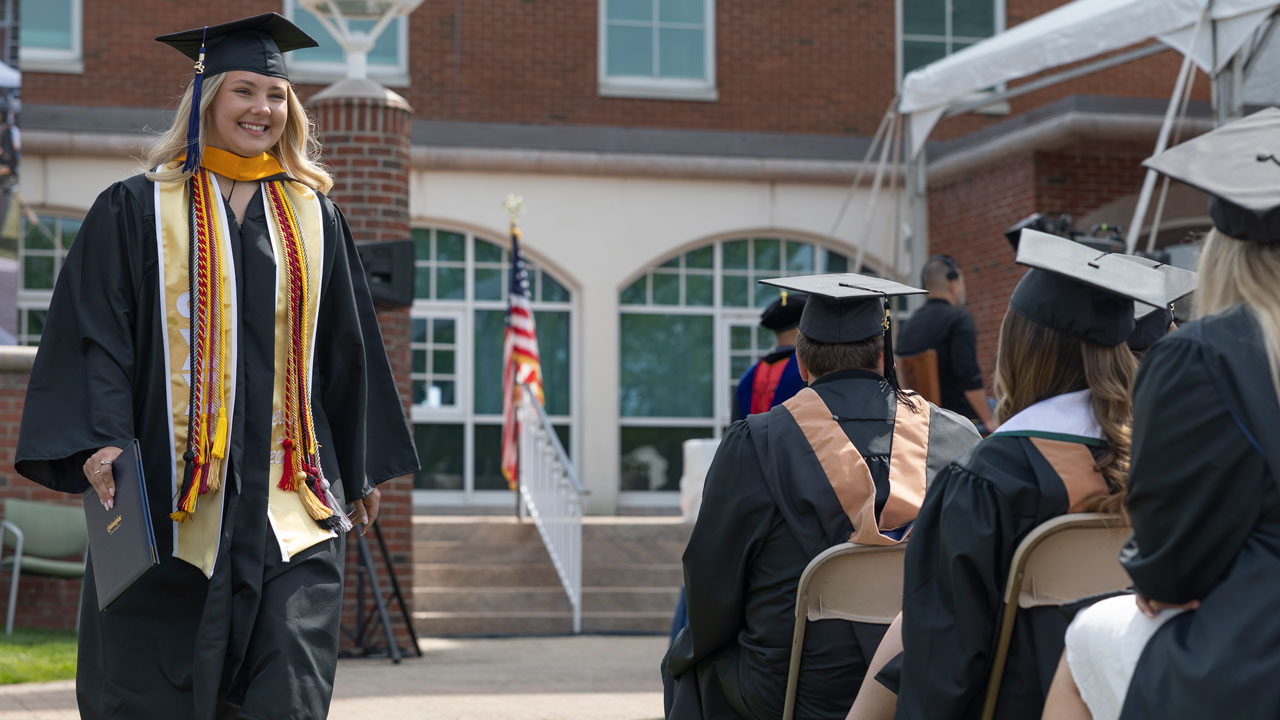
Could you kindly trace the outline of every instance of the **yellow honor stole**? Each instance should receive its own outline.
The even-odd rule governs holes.
[[[212,575],[220,540],[238,354],[236,285],[227,222],[217,182],[209,170],[237,180],[254,181],[283,174],[279,164],[269,155],[246,159],[214,148],[206,148],[201,166],[187,182],[155,183],[160,290],[165,300],[165,352],[169,367],[170,434],[173,448],[172,465],[174,555]],[[319,198],[313,190],[295,181],[280,179],[264,182],[262,192],[277,270],[272,435],[268,458],[237,458],[242,477],[255,477],[243,469],[262,462],[269,465],[269,519],[285,558],[351,527],[321,471],[310,403],[311,365],[322,273],[323,225]]]

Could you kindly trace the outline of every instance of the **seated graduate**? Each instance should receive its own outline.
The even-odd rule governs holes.
[[[1016,262],[1032,267],[1016,287],[1002,325],[997,354],[996,383],[1001,395],[995,414],[1002,425],[967,457],[940,472],[920,512],[906,558],[901,637],[903,652],[878,676],[888,688],[899,690],[894,718],[937,720],[975,717],[981,712],[1010,563],[1020,541],[1039,524],[1068,512],[1120,512],[1125,490],[1130,434],[1130,390],[1137,363],[1124,343],[1134,328],[1134,300],[1156,307],[1164,303],[1165,279],[1160,272],[1055,236],[1024,230]],[[1034,608],[1018,614],[995,714],[997,718],[1030,718],[1039,716],[1073,608]]]
[[[754,413],[765,412],[796,394],[806,384],[800,375],[796,359],[795,346],[799,322],[807,299],[804,294],[783,292],[761,312],[759,326],[774,333],[775,341],[773,348],[740,378],[735,392],[734,421]]]
[[[810,295],[800,321],[797,348],[799,368],[809,385],[783,404],[730,426],[706,478],[702,509],[683,557],[689,619],[662,663],[667,718],[780,718],[786,690],[798,581],[809,562],[824,549],[845,542],[889,544],[900,542],[910,529],[932,474],[976,445],[979,438],[970,421],[900,390],[893,371],[888,305],[889,297],[922,291],[881,279],[849,273],[764,281]],[[844,718],[884,628],[828,619],[810,624],[806,633],[795,716],[815,719]]]
[[[1146,162],[1148,166],[1213,195],[1209,211],[1214,223],[1201,251],[1195,313],[1198,318],[1152,348],[1144,358],[1134,393],[1133,459],[1128,507],[1135,533],[1120,558],[1135,583],[1136,599],[1116,598],[1081,614],[1068,632],[1066,660],[1093,718],[1143,718],[1280,717],[1280,617],[1275,608],[1280,596],[1280,445],[1275,436],[1280,423],[1280,167],[1275,163],[1280,109],[1265,110],[1178,146]],[[1069,677],[1057,678],[1049,707],[1059,717],[1088,717]]]

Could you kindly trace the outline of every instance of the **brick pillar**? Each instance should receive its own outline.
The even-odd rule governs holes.
[[[411,108],[403,98],[371,81],[344,80],[315,95],[310,104],[318,125],[318,135],[323,147],[323,157],[336,181],[328,196],[342,208],[356,242],[403,240],[410,238],[408,183]],[[383,483],[379,524],[396,569],[396,574],[409,611],[413,612],[412,501],[412,477],[404,477]],[[379,324],[404,407],[408,410],[411,394],[410,318],[408,308],[378,305]],[[352,649],[352,635],[357,625],[356,612],[357,545],[354,534],[349,538],[343,613],[343,648]],[[390,602],[390,584],[373,532],[366,536],[385,594]],[[396,605],[388,606],[401,648],[408,649],[407,634]],[[385,636],[375,614],[368,643],[385,647]],[[371,596],[366,592],[366,611],[374,608]]]

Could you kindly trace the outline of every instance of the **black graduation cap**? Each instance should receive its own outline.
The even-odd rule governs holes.
[[[1165,295],[1166,305],[1157,308],[1138,302],[1134,302],[1135,328],[1126,341],[1133,352],[1144,352],[1156,342],[1167,334],[1174,321],[1173,304],[1196,290],[1198,283],[1197,273],[1149,258],[1133,255],[1119,255],[1121,258],[1161,272],[1165,277],[1166,286]]]
[[[1110,347],[1124,343],[1134,329],[1135,300],[1153,308],[1166,307],[1166,275],[1156,269],[1134,262],[1119,254],[1103,252],[1060,237],[1028,229],[1023,231],[1016,262],[1032,268],[1021,280],[1010,298],[1010,306],[1035,322],[1079,339]]]
[[[806,304],[807,296],[801,293],[790,292],[783,290],[781,295],[766,307],[760,316],[760,327],[775,332],[782,332],[797,327]]]
[[[1144,162],[1145,166],[1212,195],[1210,215],[1218,230],[1236,239],[1267,244],[1280,242],[1280,109],[1268,108],[1178,145]]]
[[[186,159],[183,166],[184,172],[199,166],[199,113],[203,77],[234,70],[243,70],[288,80],[282,53],[303,48],[318,47],[317,41],[279,13],[271,12],[225,23],[158,36],[156,40],[174,48],[196,62]]]

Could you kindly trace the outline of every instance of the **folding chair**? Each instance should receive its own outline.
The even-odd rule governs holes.
[[[13,552],[6,558],[0,559],[0,568],[12,566],[6,624],[6,635],[12,635],[20,575],[24,573],[65,578],[83,578],[88,541],[83,509],[77,505],[63,505],[10,498],[4,500],[4,514],[0,526],[0,556],[5,548],[12,548]],[[76,555],[82,556],[77,560],[62,559]],[[77,628],[80,615],[77,611]]]
[[[1119,561],[1119,554],[1132,529],[1118,516],[1096,513],[1079,513],[1059,516],[1040,525],[1024,538],[1015,551],[1005,592],[999,635],[981,719],[986,720],[993,718],[1018,609],[1066,605],[1092,597],[1122,591],[1133,584]]]
[[[842,619],[859,622],[886,625],[891,623],[901,610],[902,601],[905,543],[881,546],[844,543],[827,549],[812,560],[800,577],[797,591],[796,618],[782,720],[792,720],[798,687],[798,679],[807,620]]]
[[[937,354],[935,350],[930,349],[921,353],[908,356],[896,356],[896,369],[903,387],[916,391],[928,401],[936,404],[940,402],[940,385]]]

